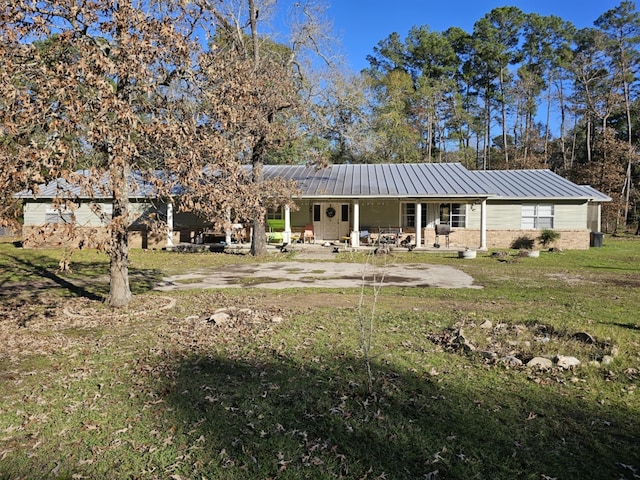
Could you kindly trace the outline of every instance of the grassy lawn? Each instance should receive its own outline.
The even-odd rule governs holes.
[[[163,276],[258,261],[245,255],[131,252],[132,305],[126,311],[113,311],[99,301],[108,290],[107,256],[90,250],[73,253],[70,274],[56,272],[61,250],[22,250],[7,242],[0,245],[0,479],[474,479],[638,479],[640,471],[640,238],[606,238],[602,248],[561,253],[542,252],[540,258],[499,258],[480,252],[476,260],[459,260],[453,254],[399,253],[378,262],[448,264],[467,272],[483,289],[381,288],[375,300],[372,289],[305,289],[263,290],[250,287],[226,290],[191,290],[160,294],[151,289]],[[574,356],[582,363],[569,371],[555,365],[547,370],[514,365],[511,361]],[[368,372],[360,338],[372,326]],[[336,259],[353,262],[368,261],[363,254],[339,254]],[[225,322],[214,321],[213,314],[223,307],[229,315]]]

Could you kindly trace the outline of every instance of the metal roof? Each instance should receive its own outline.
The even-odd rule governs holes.
[[[505,170],[469,171],[458,163],[423,163],[419,164],[375,164],[333,165],[323,168],[318,168],[301,165],[266,165],[263,170],[266,179],[279,177],[296,182],[301,192],[300,198],[365,198],[369,197],[410,198],[461,198],[465,197],[511,199],[582,199],[594,201],[611,201],[610,197],[590,187],[578,185],[548,170]],[[30,191],[24,191],[16,194],[16,198],[87,198],[91,197],[80,186],[59,178],[41,186],[37,196]],[[140,172],[132,172],[130,178],[130,198],[146,198],[154,196],[154,187]],[[93,188],[93,198],[109,198],[107,173],[103,173],[99,186]],[[77,171],[79,178],[88,179],[90,171]],[[181,186],[173,186],[172,193],[177,195],[181,194]],[[156,178],[164,174],[156,171]]]
[[[301,197],[313,198],[332,197],[453,197],[483,196],[488,193],[483,184],[459,163],[421,164],[377,164],[331,165],[321,169],[304,166],[288,166],[274,165],[264,166],[265,178],[281,177],[287,180],[294,180],[301,191]]]
[[[592,188],[587,186],[578,185],[558,175],[547,169],[539,170],[486,170],[470,171],[471,175],[476,177],[492,195],[498,198],[507,199],[580,199],[599,201],[610,201],[611,198]]]
[[[90,176],[97,174],[88,170],[80,170],[73,173],[78,181],[73,183],[61,178],[50,181],[46,184],[40,185],[37,194],[30,190],[25,190],[20,192],[15,195],[16,198],[92,198],[98,199],[105,198],[111,198],[111,194],[109,190],[108,172],[103,172],[98,181]],[[131,172],[129,176],[129,198],[149,198],[155,196],[155,188],[151,182],[146,179],[140,172]],[[86,185],[88,181],[92,182],[90,190]],[[160,172],[156,172],[157,176],[164,175]],[[173,190],[178,189],[175,186]]]

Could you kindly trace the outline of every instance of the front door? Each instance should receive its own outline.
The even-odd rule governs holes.
[[[327,203],[315,204],[314,208],[319,215],[314,215],[314,229],[318,238],[329,241],[338,240],[349,234],[349,204],[334,203]]]

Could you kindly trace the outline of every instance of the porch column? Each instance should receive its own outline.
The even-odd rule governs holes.
[[[173,209],[173,203],[169,201],[166,206],[167,212],[167,228],[166,247],[170,247],[174,246],[173,237],[174,222]]]
[[[359,219],[359,200],[354,198],[353,203],[353,229],[351,233],[351,246],[356,248],[360,246],[359,243],[360,234]]]
[[[227,213],[226,218],[228,227],[225,233],[225,243],[226,245],[230,245],[232,241],[231,219],[231,210],[227,208]]]
[[[487,251],[487,246],[486,223],[486,199],[483,199],[481,204],[480,227],[480,246],[479,250],[483,251]]]
[[[291,213],[289,204],[284,207],[284,226],[283,239],[283,243],[287,243],[287,244],[291,242],[291,230],[290,213]]]
[[[418,201],[416,204],[416,213],[415,211],[416,217],[415,216],[416,235],[415,242],[416,248],[420,247],[422,243],[422,204]]]

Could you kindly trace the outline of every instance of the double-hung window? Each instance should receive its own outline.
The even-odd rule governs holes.
[[[527,204],[522,206],[522,218],[521,225],[523,229],[551,229],[554,225],[554,206],[547,204]]]
[[[464,228],[466,225],[466,204],[456,203],[442,203],[440,207],[439,219],[441,224],[448,224],[452,227]]]
[[[402,209],[401,213],[402,217],[402,228],[416,228],[417,208],[417,203],[402,203]],[[421,227],[426,227],[427,223],[427,204],[422,202],[421,207]]]
[[[45,224],[70,224],[74,223],[75,217],[72,211],[69,210],[62,206],[58,208],[52,207],[48,207],[45,212]]]
[[[284,218],[283,213],[283,209],[280,207],[277,207],[273,208],[268,208],[267,211],[267,219],[270,220],[280,220]]]

